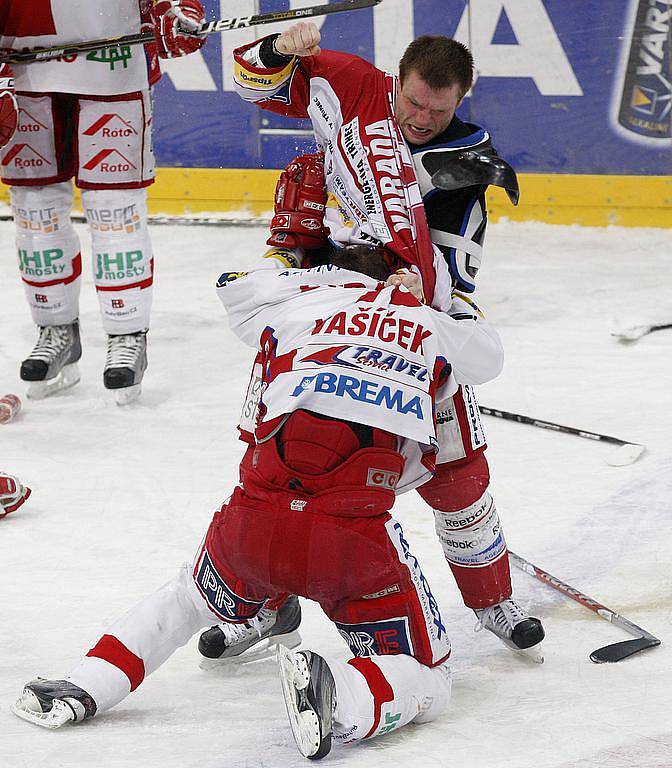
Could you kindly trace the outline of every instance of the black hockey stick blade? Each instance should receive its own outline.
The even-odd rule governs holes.
[[[612,331],[611,335],[619,341],[623,343],[628,343],[636,341],[650,333],[662,330],[672,329],[672,323],[661,323],[659,324],[642,324],[625,327]]]
[[[619,642],[602,647],[594,651],[590,655],[590,660],[597,664],[608,663],[614,663],[620,661],[646,649],[658,646],[662,643],[658,638],[651,636],[647,636]]]

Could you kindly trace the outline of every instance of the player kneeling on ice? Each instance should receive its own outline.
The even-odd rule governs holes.
[[[449,641],[442,615],[399,523],[389,513],[397,491],[423,481],[433,470],[436,445],[434,401],[455,391],[459,382],[481,383],[497,376],[503,363],[500,339],[469,303],[456,299],[453,313],[440,313],[422,304],[418,278],[410,273],[390,274],[398,265],[384,249],[355,246],[330,254],[330,263],[309,269],[266,269],[221,275],[218,288],[235,334],[260,351],[262,393],[255,432],[256,446],[241,467],[241,484],[215,514],[192,566],[184,565],[174,580],[133,608],[101,637],[65,680],[36,680],[26,685],[14,711],[24,719],[51,728],[90,717],[119,703],[189,638],[214,620],[253,625],[267,605],[279,603],[288,592],[318,601],[355,656],[348,661],[328,660],[313,651],[279,648],[280,675],[290,724],[301,754],[314,759],[328,754],[333,739],[344,743],[378,736],[411,722],[430,722],[446,708],[450,696]]]

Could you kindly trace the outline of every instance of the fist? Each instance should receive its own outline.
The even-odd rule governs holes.
[[[150,10],[158,53],[161,58],[171,58],[180,57],[195,52],[204,45],[206,39],[195,37],[184,32],[196,32],[205,18],[205,11],[199,0],[158,0]]]
[[[404,286],[417,300],[424,304],[424,297],[420,278],[414,273],[403,271],[401,271],[389,276],[385,284],[387,286]]]
[[[6,64],[0,64],[0,149],[6,145],[11,139],[17,127],[19,114],[18,106],[14,94],[14,78],[11,68]]]
[[[275,48],[278,53],[290,56],[311,56],[318,55],[321,51],[319,44],[321,39],[321,35],[316,25],[311,22],[299,22],[291,27],[280,35],[275,41]]]

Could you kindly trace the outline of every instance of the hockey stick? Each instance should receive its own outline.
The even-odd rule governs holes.
[[[631,326],[618,331],[612,331],[611,335],[622,342],[633,342],[652,332],[661,330],[672,329],[672,323],[666,323],[662,324],[644,324]]]
[[[570,434],[597,441],[604,442],[620,446],[619,450],[606,461],[613,466],[622,466],[632,463],[640,457],[645,450],[645,446],[641,444],[623,440],[618,438],[551,422],[532,418],[527,416],[480,405],[480,410],[483,414],[563,433]]]
[[[383,0],[341,0],[335,3],[312,6],[285,11],[272,12],[246,16],[227,18],[205,22],[194,33],[185,33],[200,37],[216,33],[261,25],[307,18],[342,12],[368,8],[379,4]],[[17,64],[51,60],[64,56],[74,55],[109,47],[127,46],[152,42],[154,38],[153,32],[142,32],[116,38],[109,38],[86,42],[80,42],[22,52],[15,52],[0,56],[0,63]]]
[[[601,647],[591,653],[589,658],[595,663],[615,663],[643,650],[660,645],[662,641],[627,619],[553,576],[520,556],[509,550],[509,560],[513,565],[587,608],[629,633],[635,636],[635,639],[618,642]]]

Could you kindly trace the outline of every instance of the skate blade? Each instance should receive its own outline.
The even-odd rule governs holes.
[[[57,376],[51,379],[41,381],[31,382],[27,392],[27,398],[34,400],[40,400],[70,388],[77,384],[80,380],[80,375],[78,367],[76,363],[64,366]]]
[[[137,401],[141,394],[141,384],[136,384],[116,390],[115,391],[115,399],[118,406],[124,406],[129,405]]]
[[[545,660],[540,648],[540,644],[527,649],[512,648],[513,651],[524,660],[537,664],[543,664]]]
[[[276,653],[276,646],[282,645],[290,649],[297,648],[303,641],[297,629],[289,633],[272,636],[260,641],[250,648],[235,656],[222,657],[215,659],[202,657],[199,664],[200,668],[207,671],[229,667],[233,665],[244,664],[269,660],[274,658]]]
[[[307,661],[303,655],[294,653],[284,645],[278,645],[277,654],[282,690],[290,725],[295,741],[300,752],[305,757],[310,758],[318,752],[322,741],[320,723],[317,714],[311,709],[300,711],[298,705],[299,700],[297,691],[304,691],[308,687],[310,680],[310,672]]]
[[[30,691],[25,691],[13,706],[12,710],[15,715],[22,719],[44,728],[51,729],[56,729],[61,727],[66,724],[75,720],[75,716],[71,707],[65,702],[58,699],[54,699],[52,707],[48,712],[37,711],[31,708],[30,703],[39,707],[34,696]]]

